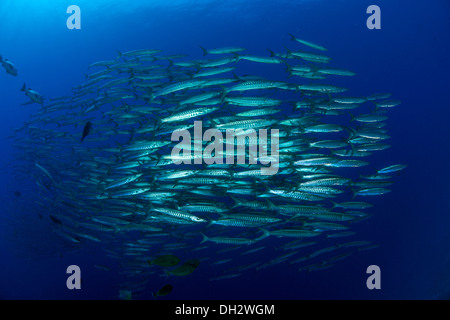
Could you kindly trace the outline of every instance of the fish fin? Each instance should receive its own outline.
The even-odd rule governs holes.
[[[292,53],[292,51],[286,47],[285,48],[286,50],[288,55],[291,55]]]
[[[211,123],[212,124],[215,126],[217,126],[219,123],[210,116],[208,117],[207,117]]]
[[[263,232],[263,233],[264,234],[259,237],[254,240],[257,240],[258,241],[266,238],[270,236],[270,232],[265,229],[261,228],[258,229]]]
[[[377,113],[377,112],[379,109],[379,104],[374,100],[370,101],[375,105],[375,107],[373,111],[373,113]]]
[[[237,76],[235,72],[232,72],[233,76],[233,78],[239,81],[242,79],[238,76],[238,74]]]
[[[200,233],[202,236],[203,237],[201,242],[199,243],[203,243],[209,240],[209,239],[205,234],[201,233]]]
[[[242,202],[238,199],[231,195],[231,199],[234,201],[234,205],[230,208],[232,209],[234,208],[242,205]]]
[[[264,192],[266,193],[270,193],[272,191],[268,185],[264,182],[262,182],[262,186],[264,187]]]
[[[275,55],[275,53],[271,50],[267,48],[266,47],[267,52],[268,50],[270,54],[270,57],[274,57]]]
[[[350,146],[352,150],[352,157],[354,155],[356,151],[355,147],[353,143],[349,142]]]
[[[208,53],[207,49],[203,48],[205,47],[199,46],[202,50],[203,52],[203,56],[206,56]]]
[[[159,116],[153,115],[155,120],[155,130],[161,129],[159,128],[161,127],[163,123],[161,118]]]
[[[291,74],[288,76],[289,78],[292,77],[292,68],[286,61],[282,60],[282,61],[286,66],[286,72],[288,72]]]
[[[2,56],[0,54],[0,62],[4,61],[3,60]]]
[[[336,208],[337,207],[339,207],[339,204],[337,202],[333,201],[331,201],[333,205],[332,209],[331,207],[332,210]]]
[[[312,63],[308,63],[308,64],[313,71],[313,76],[317,75],[319,72],[319,68],[315,65]],[[330,99],[331,101],[331,97],[329,93],[328,92]]]
[[[265,200],[268,204],[270,209],[272,210],[276,210],[277,207],[268,199],[265,199]]]
[[[355,118],[351,112],[348,112],[348,113],[350,116],[351,117],[351,121],[354,121]]]

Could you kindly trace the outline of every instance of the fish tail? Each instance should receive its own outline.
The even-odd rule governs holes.
[[[234,208],[242,205],[242,202],[233,196],[231,196],[231,198],[234,202],[234,204],[231,208],[233,209]]]
[[[263,235],[262,235],[256,239],[254,240],[261,240],[270,236],[270,232],[265,229],[259,228],[259,230],[263,232]]]
[[[285,46],[286,51],[288,55],[291,55],[292,51]]]
[[[291,108],[293,109],[291,109],[293,113],[297,108],[296,101],[290,100],[291,101],[287,101],[287,104],[293,107]]]
[[[239,62],[239,61],[241,58],[241,56],[237,53],[233,53],[233,55],[235,59],[235,63]]]
[[[2,56],[0,54],[0,62],[4,61],[3,60]]]
[[[296,40],[296,37],[294,36],[290,33],[287,34],[291,37],[291,40]]]
[[[348,138],[342,137],[340,140],[345,142],[349,144],[351,144],[351,140],[356,137],[357,137],[357,131],[355,129],[351,128],[349,128],[348,133],[349,133],[349,137]]]
[[[21,91],[26,91],[26,84],[24,83],[21,89]]]
[[[271,190],[269,186],[267,184],[263,183],[262,184],[264,188],[264,192],[269,193],[271,192]]]
[[[157,130],[161,127],[163,123],[161,118],[158,116],[154,115],[154,120],[155,122],[154,127],[155,125],[155,130]]]
[[[373,111],[373,113],[376,113],[379,109],[379,104],[372,100],[371,102],[373,103],[375,107]]]
[[[339,207],[338,203],[334,202],[336,201],[331,201],[333,205],[332,210],[336,208],[337,207]]]
[[[348,112],[351,118],[351,121],[354,121],[355,118],[351,112]]]
[[[209,239],[205,234],[201,233],[200,233],[202,236],[203,237],[201,242],[199,243],[203,243],[209,240]]]
[[[118,55],[117,59],[121,58],[123,55],[119,50],[116,50],[118,54]]]
[[[270,57],[274,57],[275,55],[275,53],[271,50],[267,48],[265,49],[270,53]]]
[[[199,46],[202,50],[203,52],[203,56],[206,56],[208,53],[207,49],[203,48],[205,47]]]
[[[288,76],[289,78],[292,77],[293,73],[292,75],[292,68],[286,61],[282,60],[282,61],[286,66],[286,72],[289,72],[289,76]]]
[[[274,210],[278,209],[277,208],[270,200],[266,199],[265,199],[269,206],[269,209]]]

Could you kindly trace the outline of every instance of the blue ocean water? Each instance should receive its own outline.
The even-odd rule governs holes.
[[[54,1],[2,0],[0,4],[0,54],[17,65],[19,76],[13,77],[0,70],[1,123],[0,132],[2,182],[0,192],[2,204],[0,230],[0,299],[118,299],[120,266],[113,265],[109,271],[98,269],[93,265],[110,265],[97,244],[75,249],[53,245],[50,226],[51,222],[38,220],[33,204],[36,198],[32,184],[23,184],[24,173],[15,171],[16,159],[10,136],[39,110],[38,104],[20,105],[28,100],[20,90],[24,82],[48,98],[71,94],[71,88],[83,83],[90,63],[116,58],[118,50],[122,52],[146,48],[162,49],[169,54],[185,53],[198,58],[203,57],[199,45],[208,48],[235,46],[244,47],[252,54],[267,55],[266,47],[277,52],[292,44],[288,33],[327,47],[333,66],[354,71],[358,76],[335,80],[336,85],[349,87],[354,95],[367,95],[379,92],[390,92],[403,103],[390,111],[388,123],[391,147],[370,159],[372,167],[379,168],[391,164],[403,163],[409,166],[395,177],[391,192],[373,200],[372,217],[355,225],[359,240],[369,240],[381,246],[377,249],[357,252],[332,268],[314,272],[299,272],[294,268],[281,264],[222,281],[208,281],[214,272],[211,267],[201,266],[189,276],[166,279],[158,275],[150,280],[140,298],[147,299],[168,281],[175,287],[167,299],[448,299],[450,294],[450,254],[448,181],[450,128],[448,124],[450,101],[448,94],[450,6],[447,0],[437,0],[432,4],[419,1],[325,1],[321,0],[293,1],[234,0],[226,1],[143,1]],[[68,290],[66,286],[66,267],[73,264],[80,266],[82,273],[82,290]],[[381,30],[370,30],[366,27],[367,7],[373,4],[381,7]],[[67,7],[74,4],[81,8],[81,30],[70,30],[66,27]],[[366,286],[368,265],[378,265],[381,270],[381,290],[369,290]],[[249,75],[258,71],[258,65],[249,65],[247,71]],[[258,259],[267,260],[264,252],[259,253]]]

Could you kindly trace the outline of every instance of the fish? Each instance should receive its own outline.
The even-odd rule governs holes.
[[[4,59],[0,54],[0,62],[7,73],[13,76],[17,76],[18,74],[17,68],[16,68],[12,62],[6,59]]]
[[[229,279],[237,277],[241,275],[240,273],[235,273],[233,274],[229,274],[215,277],[208,279],[211,281],[215,281],[220,280]]]
[[[320,235],[321,232],[309,230],[293,229],[279,229],[277,230],[263,230],[265,236],[289,237],[301,238],[308,237],[314,237]]]
[[[42,105],[43,105],[44,101],[44,98],[37,92],[29,88],[27,88],[25,83],[24,83],[21,89],[21,91],[25,92],[26,96],[27,96],[31,99],[31,103],[36,103]]]
[[[373,205],[369,203],[363,202],[347,202],[339,203],[333,202],[333,208],[353,209],[358,210],[363,210],[369,208],[371,208]]]
[[[402,103],[401,102],[400,100],[383,100],[385,101],[375,102],[376,107],[379,108],[391,108],[396,106]]]
[[[89,120],[85,125],[83,129],[83,131],[81,139],[80,143],[81,141],[82,143],[87,136],[88,136],[92,129],[92,124]]]
[[[117,180],[111,183],[107,186],[106,185],[105,190],[118,187],[132,182],[142,176],[142,173],[137,173],[137,174]]]
[[[246,50],[245,48],[239,47],[227,47],[211,49],[208,50],[201,46],[200,47],[203,52],[203,56],[205,56],[209,54],[224,54],[237,53]]]
[[[164,256],[160,256],[152,260],[147,260],[147,263],[150,265],[157,265],[163,267],[171,267],[177,265],[180,261],[181,260],[177,257],[173,255],[162,255]]]
[[[283,63],[285,62],[281,59],[273,57],[264,57],[249,55],[245,55],[239,54],[238,53],[236,62],[237,62],[241,60],[245,60],[255,62],[270,64],[278,64]]]
[[[57,218],[51,215],[49,215],[50,218],[52,222],[56,224],[61,226],[62,224],[62,222]]]
[[[406,168],[408,166],[403,164],[398,164],[396,165],[392,165],[384,168],[377,171],[377,174],[384,174],[388,173],[397,172],[402,170]]]
[[[354,192],[354,196],[367,196],[382,195],[392,191],[391,190],[384,188],[364,188],[366,189],[355,190]]]
[[[201,222],[206,222],[206,220],[194,215],[193,214],[174,209],[161,207],[153,207],[151,210],[167,215],[180,219],[198,223]]]
[[[119,57],[119,58],[125,56],[129,57],[134,56],[153,55],[162,52],[161,50],[157,49],[141,49],[137,50],[134,50],[122,53],[123,52],[118,51]]]
[[[161,119],[161,123],[173,122],[177,122],[182,121],[196,117],[202,116],[210,113],[215,111],[219,109],[218,107],[214,107],[206,108],[208,107],[203,107],[201,108],[200,108],[189,110],[174,114],[168,117]]]
[[[200,243],[206,242],[208,241],[221,244],[240,245],[248,245],[253,244],[256,240],[249,239],[245,238],[241,238],[221,237],[207,237],[206,235],[202,234],[203,239]]]
[[[169,275],[180,276],[186,276],[190,274],[195,271],[198,266],[199,266],[200,262],[198,259],[190,259],[180,266],[174,269],[170,270],[165,270],[166,275],[171,276]]]
[[[173,289],[173,286],[169,284],[166,284],[168,285],[165,285],[160,289],[156,292],[151,294],[155,298],[165,296],[171,293]]]
[[[119,290],[119,299],[124,300],[132,300],[132,291],[128,290]]]
[[[296,37],[289,33],[291,40],[296,41],[300,43],[315,49],[322,51],[326,51],[328,50],[324,47],[307,41],[296,38]]]

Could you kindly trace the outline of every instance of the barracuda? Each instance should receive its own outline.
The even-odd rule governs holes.
[[[201,223],[201,222],[205,222],[207,221],[203,219],[194,215],[178,210],[168,208],[156,207],[152,207],[151,210],[154,211],[167,215],[171,216],[178,219],[188,220],[189,221]]]
[[[117,180],[105,187],[105,190],[113,188],[127,184],[136,180],[142,176],[142,173],[138,173],[140,174],[137,174],[127,177]]]
[[[222,244],[239,245],[248,245],[252,244],[256,242],[256,240],[254,240],[243,238],[237,238],[217,237],[213,237],[215,238],[208,237],[202,233],[203,239],[200,243],[206,242],[208,241]]]
[[[241,106],[245,106],[264,107],[277,106],[281,104],[281,100],[268,98],[266,97],[226,97],[225,96],[224,101],[228,103]]]
[[[199,108],[178,113],[166,118],[161,119],[161,123],[184,121],[184,120],[192,118],[197,117],[211,113],[217,110],[218,108],[219,107],[214,107],[210,108],[202,107],[203,108]]]

